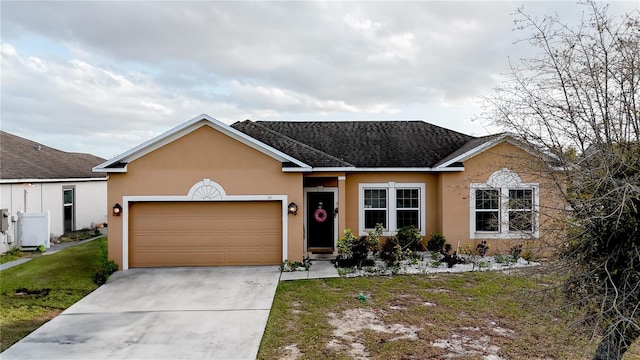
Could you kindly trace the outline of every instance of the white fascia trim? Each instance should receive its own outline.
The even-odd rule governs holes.
[[[445,168],[450,165],[457,162],[462,162],[482,152],[487,150],[503,141],[509,135],[505,134],[496,138],[492,140],[486,142],[468,151],[461,154],[450,160],[449,160],[442,164],[437,166],[436,168]]]
[[[536,157],[541,155],[535,153],[527,143],[522,140],[518,139],[518,136],[511,133],[505,133],[500,136],[484,143],[436,167],[438,169],[448,166],[456,162],[463,162],[505,141],[506,141],[515,146]],[[566,171],[571,169],[564,167],[560,167],[549,165],[550,169],[553,171]],[[553,154],[541,152],[543,155],[553,159],[558,160],[558,157]]]
[[[114,164],[122,161],[131,162],[183,136],[203,126],[209,126],[236,140],[257,150],[273,158],[282,162],[291,162],[303,168],[310,168],[310,166],[278,150],[255,139],[205,114],[202,114],[159,135],[93,168],[97,172],[126,172],[126,168],[110,169],[108,167]]]
[[[103,165],[102,164],[92,168],[92,171],[96,173],[126,173],[127,171],[128,163],[127,165],[126,163],[124,167],[116,168],[107,168],[99,167]]]
[[[465,170],[465,167],[431,168],[412,168],[408,167],[386,168],[369,168],[361,167],[363,168],[353,167],[317,167],[305,169],[285,167],[281,170],[284,172],[460,172]]]
[[[288,195],[222,195],[221,199],[211,200],[194,200],[188,195],[180,196],[122,196],[122,222],[123,226],[122,231],[122,270],[129,270],[129,206],[130,202],[194,202],[207,201],[211,202],[222,201],[280,201],[282,212],[282,261],[288,260],[288,208],[287,210],[288,199]]]
[[[404,183],[389,182],[385,183],[358,183],[358,232],[361,237],[367,235],[364,223],[364,189],[387,189],[387,229],[383,232],[383,236],[394,236],[397,231],[396,206],[396,192],[390,190],[410,188],[420,188],[420,207],[419,211],[420,217],[420,232],[421,236],[426,236],[426,204],[425,183]]]
[[[0,184],[12,184],[35,183],[47,183],[70,182],[79,182],[102,181],[107,181],[107,177],[102,178],[72,178],[50,179],[39,179],[35,178],[29,179],[0,179]]]

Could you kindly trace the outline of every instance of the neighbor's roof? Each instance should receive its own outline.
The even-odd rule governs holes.
[[[248,120],[231,124],[232,127],[250,136],[314,167],[401,168],[428,168],[433,167],[445,158],[476,138],[422,121],[327,121],[307,122],[285,121],[254,121]]]
[[[32,180],[74,179],[95,178],[106,178],[104,174],[97,174],[92,172],[92,167],[105,161],[101,158],[87,153],[73,153],[61,151],[15,135],[0,130],[0,180],[21,180],[25,179]]]

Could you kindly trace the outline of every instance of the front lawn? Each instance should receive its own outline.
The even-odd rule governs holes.
[[[106,247],[106,237],[69,248],[53,254],[38,257],[26,263],[0,272],[0,326],[2,330],[0,334],[0,352],[4,350],[97,288],[93,281],[94,274],[101,263],[102,256],[101,245]]]
[[[259,359],[430,359],[452,358],[473,359],[572,359],[589,358],[590,347],[587,337],[565,326],[572,320],[571,315],[560,309],[559,293],[550,290],[556,281],[540,274],[538,267],[498,272],[478,272],[447,274],[408,275],[388,277],[345,278],[280,282],[259,352]],[[638,343],[624,359],[639,359]]]

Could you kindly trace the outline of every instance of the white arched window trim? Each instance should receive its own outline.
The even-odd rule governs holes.
[[[503,168],[491,174],[486,183],[470,183],[470,190],[469,203],[470,239],[514,239],[539,238],[539,198],[540,188],[538,183],[523,183],[520,177],[514,172],[507,168]],[[532,226],[531,230],[510,230],[509,217],[510,208],[509,199],[510,190],[520,190],[531,191],[532,199]],[[488,231],[476,228],[476,218],[477,214],[487,210],[476,208],[478,190],[490,190],[498,192],[498,208],[492,211],[498,211],[498,222],[496,230]]]

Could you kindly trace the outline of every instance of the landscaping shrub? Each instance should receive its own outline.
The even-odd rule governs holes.
[[[378,224],[375,230],[370,232],[368,236],[363,236],[359,238],[354,235],[351,229],[345,229],[344,234],[345,235],[338,240],[338,249],[340,253],[339,257],[336,259],[338,266],[356,266],[361,267],[367,265],[372,265],[374,262],[368,259],[369,252],[375,251],[377,250],[379,238],[382,233],[382,225]]]
[[[106,242],[99,240],[101,251],[101,263],[96,269],[93,276],[93,281],[95,284],[100,286],[106,282],[110,276],[112,274],[118,270],[118,265],[113,261],[108,259],[108,253],[106,245]]]
[[[453,253],[453,254],[446,253],[442,259],[440,261],[446,263],[448,268],[452,268],[454,265],[459,264],[465,264],[466,260],[458,255],[457,253]]]
[[[435,233],[434,235],[433,233],[427,243],[427,249],[428,251],[437,252],[441,252],[443,249],[444,244],[445,246],[445,237],[441,234]]]
[[[481,243],[476,246],[476,249],[478,253],[478,255],[483,256],[485,256],[489,248],[489,246],[486,241],[483,240]]]
[[[382,247],[380,254],[381,259],[385,262],[388,267],[398,266],[400,262],[404,257],[403,253],[402,248],[395,237],[389,237],[385,242]]]
[[[523,245],[521,243],[510,248],[509,252],[514,262],[518,260],[521,254],[523,249]]]
[[[97,285],[101,285],[105,283],[111,275],[118,270],[118,265],[114,261],[110,260],[104,260],[101,264],[96,270],[93,277],[93,282]]]
[[[404,250],[419,251],[423,251],[422,238],[418,229],[415,226],[411,225],[400,228],[397,233],[396,238],[398,243],[402,248]]]

